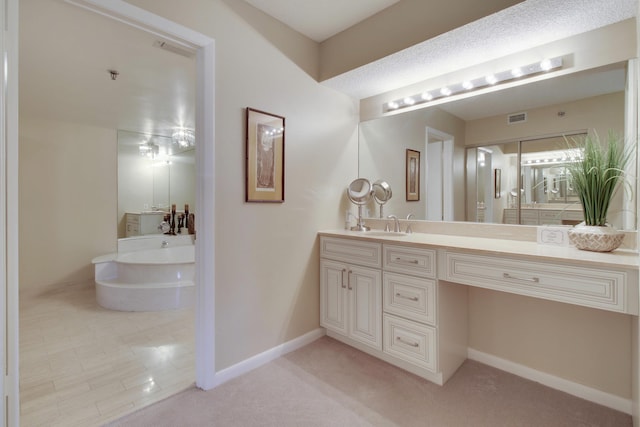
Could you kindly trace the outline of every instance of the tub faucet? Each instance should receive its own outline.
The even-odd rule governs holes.
[[[163,240],[161,244],[161,247],[164,248],[168,247],[169,245],[168,241],[164,240]]]

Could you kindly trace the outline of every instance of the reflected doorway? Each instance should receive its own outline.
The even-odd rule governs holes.
[[[426,127],[426,182],[425,180],[426,194],[425,200],[426,206],[426,219],[433,221],[453,221],[453,152],[454,140],[453,136],[430,127]]]

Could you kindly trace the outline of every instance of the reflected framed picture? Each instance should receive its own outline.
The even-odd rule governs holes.
[[[497,199],[501,198],[501,169],[496,168],[495,170],[494,168],[494,198]]]
[[[284,169],[285,117],[246,107],[246,136],[245,169],[246,181],[245,202],[284,203]]]
[[[406,201],[420,201],[420,152],[415,150],[406,149]]]

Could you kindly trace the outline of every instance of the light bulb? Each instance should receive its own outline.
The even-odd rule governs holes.
[[[545,59],[540,62],[540,66],[543,71],[548,71],[552,68],[552,64],[550,60],[549,59]]]

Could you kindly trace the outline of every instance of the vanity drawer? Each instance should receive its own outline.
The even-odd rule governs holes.
[[[555,225],[562,224],[562,211],[558,210],[541,210],[539,213],[539,220],[540,224]]]
[[[409,274],[424,277],[435,278],[436,274],[436,251],[434,250],[384,244],[383,248],[384,256],[383,255],[384,270],[394,272],[405,274]]]
[[[436,329],[429,326],[423,325],[386,314],[383,314],[383,351],[388,354],[398,358],[435,372],[437,368],[436,353],[435,349],[436,345]]]
[[[436,284],[434,280],[414,277],[393,273],[385,272],[383,278],[383,305],[384,311],[402,317],[424,323],[435,325],[436,319]]]
[[[539,221],[539,217],[538,212],[537,210],[526,209],[522,209],[521,212],[521,224],[528,225],[538,225]]]
[[[140,215],[138,214],[128,214],[130,213],[126,214],[126,222],[128,223],[132,223],[139,224],[140,220]]]
[[[321,236],[320,241],[320,256],[324,258],[377,268],[381,268],[381,257],[382,245],[378,243],[366,242],[356,240],[327,237]]]
[[[446,252],[445,257],[446,268],[443,276],[445,280],[457,283],[568,303],[629,314],[637,314],[638,310],[636,289],[634,298],[627,295],[631,281],[628,276],[631,272],[601,268],[594,268],[491,257],[464,253]]]

